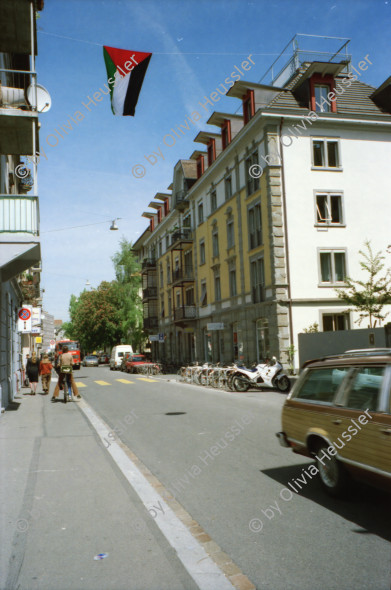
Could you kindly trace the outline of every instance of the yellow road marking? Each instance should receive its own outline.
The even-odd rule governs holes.
[[[134,382],[132,381],[130,381],[126,379],[116,379],[116,381],[123,383],[130,384],[134,384]]]
[[[75,382],[75,383],[78,388],[82,387],[86,387],[86,384],[82,382]]]
[[[111,384],[104,381],[98,380],[94,382],[102,386],[109,385]]]
[[[158,382],[157,380],[143,377],[137,377],[137,379],[149,382]]]

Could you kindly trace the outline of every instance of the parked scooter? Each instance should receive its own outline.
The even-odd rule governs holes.
[[[272,357],[272,361],[256,365],[255,369],[249,369],[245,367],[237,367],[237,368],[232,378],[232,383],[236,392],[245,392],[251,387],[259,388],[260,389],[264,387],[277,388],[280,392],[285,392],[289,391],[291,384],[289,379],[283,371],[283,367],[276,357]]]

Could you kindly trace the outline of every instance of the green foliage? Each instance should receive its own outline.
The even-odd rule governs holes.
[[[383,276],[378,276],[385,266],[383,262],[385,258],[380,251],[376,254],[373,253],[370,243],[367,239],[365,242],[367,252],[360,250],[359,253],[363,260],[360,261],[361,268],[368,273],[367,281],[355,280],[348,277],[344,280],[348,284],[348,289],[336,289],[337,297],[354,308],[347,311],[359,311],[359,319],[355,321],[360,325],[364,318],[369,318],[369,328],[375,327],[377,320],[382,321],[389,313],[382,314],[382,310],[384,306],[391,303],[391,280],[390,269],[387,269]]]
[[[304,328],[303,331],[305,333],[318,333],[319,331],[319,324],[315,322],[308,327],[309,328]]]
[[[121,316],[120,325],[123,341],[132,344],[134,350],[139,350],[144,339],[143,326],[143,315],[141,299],[139,293],[141,286],[141,280],[140,265],[135,258],[132,249],[132,243],[123,238],[120,240],[120,251],[115,254],[112,258],[114,264],[116,279],[116,286],[120,302],[120,308]]]
[[[294,357],[297,351],[296,350],[293,344],[286,349],[287,356],[288,358],[290,374],[295,374],[294,359]]]

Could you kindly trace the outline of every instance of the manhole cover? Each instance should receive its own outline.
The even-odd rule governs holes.
[[[169,412],[167,413],[164,414],[170,416],[177,415],[182,415],[187,413],[185,412]]]

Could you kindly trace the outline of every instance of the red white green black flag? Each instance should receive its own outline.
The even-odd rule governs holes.
[[[108,79],[108,84],[110,88],[111,106],[113,114],[127,116],[134,116],[137,102],[144,78],[152,53],[147,53],[121,49],[104,46],[103,49]]]

